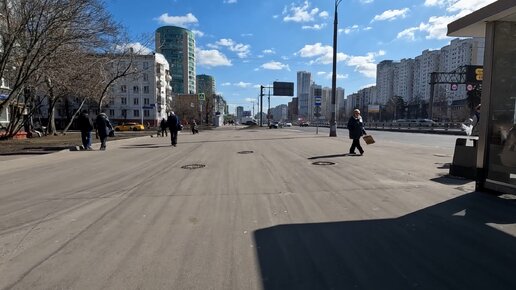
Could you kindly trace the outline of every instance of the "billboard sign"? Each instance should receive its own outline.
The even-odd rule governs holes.
[[[379,113],[380,111],[380,106],[378,105],[368,105],[368,113]]]
[[[273,95],[276,96],[292,96],[294,95],[293,90],[294,92],[294,83],[290,82],[274,82],[273,85]]]

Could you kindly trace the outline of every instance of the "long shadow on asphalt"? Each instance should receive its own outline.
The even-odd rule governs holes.
[[[262,278],[263,288],[267,290],[278,289],[516,289],[514,275],[516,268],[516,238],[503,230],[504,224],[516,224],[516,201],[476,192],[473,192],[398,218],[321,223],[280,225],[254,231],[254,237]]]
[[[329,158],[346,157],[352,157],[363,156],[359,154],[351,154],[347,153],[345,154],[338,154],[326,155],[310,157],[307,159],[311,160],[318,159]]]

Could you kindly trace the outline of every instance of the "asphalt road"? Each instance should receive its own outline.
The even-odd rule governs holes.
[[[0,162],[0,289],[411,289],[516,289],[516,204],[512,196],[496,196],[474,192],[473,182],[446,176],[453,152],[451,147],[414,144],[377,134],[377,143],[366,147],[365,156],[346,156],[351,141],[343,133],[336,138],[300,131],[296,128],[274,130],[221,128],[195,135],[180,133],[178,147],[171,147],[168,139],[146,137],[110,142],[107,151],[61,152]],[[314,165],[313,162],[332,162],[332,165]]]

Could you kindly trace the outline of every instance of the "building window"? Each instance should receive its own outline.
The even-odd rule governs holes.
[[[127,118],[127,110],[126,109],[122,109],[121,112],[121,114],[124,119]]]
[[[147,73],[143,73],[143,81],[148,81],[149,79],[149,77]]]
[[[148,98],[144,98],[144,105],[149,105],[150,103],[150,99]]]
[[[139,105],[139,98],[134,98],[133,101],[133,105]]]
[[[148,69],[149,67],[149,63],[147,62],[143,62],[143,69]]]
[[[127,103],[127,98],[126,97],[122,97],[121,99],[121,103],[122,105],[126,105]]]
[[[114,109],[110,109],[109,111],[109,115],[110,117],[114,117],[115,111]]]
[[[150,115],[150,111],[148,110],[144,110],[144,117],[149,117]]]
[[[145,94],[149,94],[150,93],[149,86],[144,86],[143,89],[143,93]]]
[[[133,116],[135,117],[139,117],[139,110],[133,110]]]
[[[109,101],[109,105],[114,105],[115,103],[115,102],[114,98],[110,98]]]
[[[127,88],[126,85],[121,85],[120,90],[122,93],[126,93],[127,92]]]
[[[135,93],[135,94],[139,93],[139,86],[133,86],[133,93]]]

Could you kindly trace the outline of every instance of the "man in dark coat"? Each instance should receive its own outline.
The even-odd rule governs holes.
[[[171,134],[171,142],[172,146],[176,147],[177,143],[178,130],[179,132],[180,130],[180,124],[179,119],[172,110],[167,120],[167,124]]]
[[[161,132],[160,132],[162,137],[168,136],[167,129],[167,120],[164,118],[163,118],[160,123],[160,126]]]
[[[356,147],[359,151],[362,156],[364,152],[360,144],[360,138],[364,135],[366,134],[364,128],[364,126],[362,118],[360,115],[360,111],[356,108],[353,113],[354,113],[352,117],[349,119],[347,127],[349,131],[349,138],[353,140],[352,144],[349,151],[350,154],[356,154],[355,149]]]
[[[93,129],[93,123],[91,119],[89,117],[87,110],[83,110],[79,116],[77,120],[78,127],[81,132],[81,137],[84,151],[85,150],[92,150],[91,145],[91,132]]]
[[[96,118],[97,137],[100,138],[101,144],[100,150],[105,150],[106,148],[106,144],[107,138],[109,134],[113,129],[113,128],[106,114],[105,113],[100,113]]]

